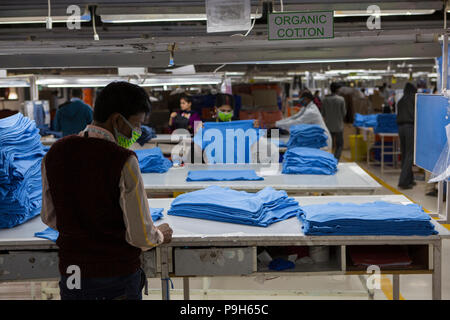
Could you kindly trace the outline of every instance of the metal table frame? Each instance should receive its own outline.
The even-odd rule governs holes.
[[[276,272],[258,271],[256,265],[251,272],[226,274],[232,276],[254,276],[260,274],[275,276],[348,275],[363,275],[367,272],[348,270],[345,246],[354,245],[426,245],[428,250],[428,262],[426,270],[410,270],[406,269],[382,271],[382,274],[394,274],[393,299],[399,299],[400,274],[432,274],[432,299],[442,299],[442,261],[441,252],[443,239],[450,238],[450,232],[434,220],[433,223],[440,234],[431,236],[305,236],[299,229],[298,234],[292,234],[288,232],[277,234],[270,234],[275,229],[261,228],[253,233],[231,234],[214,234],[211,228],[205,228],[204,234],[189,234],[189,229],[185,222],[176,219],[190,219],[165,215],[164,219],[160,220],[156,224],[168,222],[174,226],[174,236],[172,242],[143,253],[143,264],[149,278],[156,277],[161,278],[163,299],[170,299],[169,277],[180,277],[176,272],[177,257],[175,251],[181,249],[198,250],[202,248],[208,252],[216,252],[222,250],[233,250],[237,249],[252,250],[255,254],[253,258],[256,261],[256,248],[260,246],[323,246],[335,247],[337,254],[336,261],[331,270],[321,270],[315,265],[313,269],[302,272]],[[57,246],[50,241],[33,237],[33,231],[40,231],[45,227],[40,220],[35,220],[34,230],[30,230],[29,226],[23,225],[14,230],[0,230],[0,281],[14,281],[58,279],[57,268]],[[382,200],[400,203],[411,203],[408,199],[402,196],[394,195],[378,196],[341,196],[319,197],[300,197],[295,199],[301,203],[324,203],[332,201],[347,201],[362,202]],[[163,207],[167,209],[173,199],[153,199],[148,202],[154,207]],[[184,298],[189,300],[189,275],[183,274]],[[256,228],[252,227],[201,220],[212,224],[229,225],[230,229]],[[214,261],[210,261],[209,266],[214,266],[221,274],[224,270]],[[201,270],[194,276],[215,276],[208,273],[202,275]],[[179,232],[175,222],[183,226],[183,231]],[[22,276],[15,278],[10,273],[19,272]],[[198,228],[199,224],[195,221],[192,228]],[[287,225],[293,226],[291,221],[286,221]],[[284,228],[285,224],[274,228]],[[374,297],[369,290],[369,298]],[[22,231],[28,228],[27,235]]]

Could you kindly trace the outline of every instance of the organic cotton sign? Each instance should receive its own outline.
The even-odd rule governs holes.
[[[289,40],[312,39],[317,39],[334,38],[334,34],[333,11],[311,11],[309,12],[292,12],[270,13],[268,19],[268,40]]]

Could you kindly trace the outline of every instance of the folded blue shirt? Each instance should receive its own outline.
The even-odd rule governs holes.
[[[210,186],[208,188],[180,195],[173,201],[168,214],[171,215],[235,223],[265,227],[273,223],[287,219],[294,216],[301,210],[297,203],[293,198],[289,198],[285,191],[277,191],[270,187],[267,187],[256,193],[249,193],[216,186]]]
[[[296,147],[304,147],[315,148],[319,149],[327,145],[327,140],[328,138],[324,130],[321,126],[313,124],[298,124],[290,127],[290,137],[287,146],[288,149]]]
[[[277,259],[272,260],[269,265],[269,269],[273,270],[280,271],[288,269],[292,269],[295,268],[295,264],[291,261],[280,258],[275,258]]]
[[[247,180],[251,181],[258,180],[264,180],[264,178],[257,175],[255,170],[200,170],[196,171],[189,171],[187,176],[186,181],[241,181]]]
[[[59,232],[49,227],[48,228],[40,232],[35,233],[34,236],[37,237],[47,239],[56,242],[57,239],[59,235]],[[153,222],[157,221],[163,217],[163,208],[150,208],[150,211]]]
[[[302,212],[298,216],[303,225],[302,226],[304,233],[310,235],[425,235],[438,234],[433,225],[429,215],[425,213],[419,205],[415,204],[401,205],[380,201],[362,204],[346,203],[332,203],[317,205],[302,206]]]
[[[294,148],[288,149],[284,156],[282,167],[282,174],[315,174],[332,175],[337,172],[337,159],[330,153],[319,149],[302,147],[298,147]]]
[[[172,166],[172,162],[168,159],[164,157],[162,152],[159,147],[155,147],[155,148],[139,150],[135,150],[138,160],[140,169],[142,173],[163,173],[168,171]]]
[[[11,228],[28,220],[34,217],[40,213],[42,193],[41,168],[41,162],[45,152],[43,146],[40,141],[39,129],[36,128],[35,122],[24,116],[20,113],[18,113],[0,120],[0,228]]]

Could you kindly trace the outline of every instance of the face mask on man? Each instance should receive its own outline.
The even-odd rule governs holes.
[[[114,127],[115,136],[117,141],[118,145],[125,148],[130,148],[139,138],[142,134],[142,132],[140,128],[133,127],[126,118],[121,115],[120,115],[123,121],[129,126],[132,131],[132,135],[131,138],[127,137],[121,133]]]
[[[221,121],[226,122],[231,120],[233,116],[233,112],[223,112],[219,111],[218,113],[218,117]]]

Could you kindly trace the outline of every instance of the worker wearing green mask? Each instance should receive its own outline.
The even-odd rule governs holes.
[[[234,106],[235,104],[233,95],[228,94],[219,94],[216,96],[215,111],[215,116],[216,122],[227,122],[231,121],[240,120],[234,116]],[[254,125],[255,129],[259,127],[259,121],[255,120]]]

